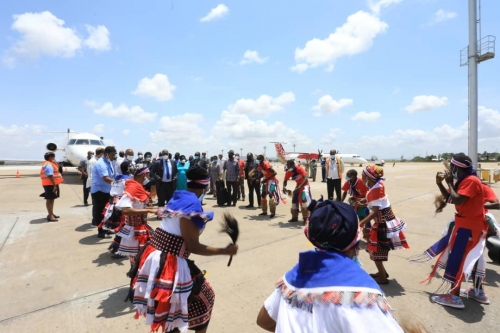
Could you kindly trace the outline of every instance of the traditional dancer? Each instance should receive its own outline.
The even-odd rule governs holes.
[[[209,183],[209,177],[206,169],[196,165],[187,170],[188,190],[175,191],[173,197],[160,215],[162,219],[160,227],[156,229],[150,241],[140,252],[137,256],[136,263],[127,275],[132,278],[131,285],[133,289],[133,302],[136,308],[136,318],[142,315],[146,317],[146,322],[151,325],[151,330],[155,332],[161,328],[161,332],[186,332],[188,328],[201,333],[206,332],[209,323],[214,302],[214,293],[209,283],[205,280],[204,273],[200,271],[193,261],[187,259],[191,253],[207,256],[216,255],[235,255],[238,249],[238,245],[232,244],[224,248],[216,248],[199,243],[199,235],[205,229],[205,224],[213,218],[213,212],[204,212],[199,198],[204,192]]]
[[[485,274],[485,265],[483,253],[488,232],[488,223],[485,214],[485,191],[484,186],[473,168],[472,161],[466,154],[461,153],[453,156],[451,163],[451,172],[447,170],[436,175],[436,182],[443,196],[455,204],[456,212],[453,228],[447,227],[445,236],[421,255],[410,258],[410,260],[419,262],[426,261],[441,253],[430,275],[425,281],[430,282],[439,267],[445,269],[442,285],[431,298],[434,302],[446,306],[457,308],[465,308],[464,303],[458,295],[462,281],[467,281],[472,274],[474,281],[474,288],[461,291],[466,295],[482,303],[488,304],[489,300],[484,292],[482,284]],[[448,185],[448,190],[441,184],[444,179]]]
[[[116,254],[129,257],[131,264],[133,264],[136,256],[139,251],[147,242],[150,238],[152,229],[147,222],[147,213],[156,214],[157,209],[152,208],[150,194],[142,187],[149,182],[149,169],[145,167],[135,170],[133,179],[126,180],[124,191],[122,197],[116,204],[116,208],[121,209],[125,218],[123,227],[118,231],[117,236],[121,237],[118,249]]]
[[[277,174],[270,164],[263,155],[258,155],[256,161],[258,165],[257,170],[263,175],[261,197],[261,203],[262,211],[259,215],[263,216],[267,215],[267,197],[269,197],[270,218],[274,218],[276,213],[276,207],[279,203],[281,199],[280,195],[279,184],[278,180],[276,177]]]
[[[350,195],[349,204],[353,207],[356,212],[359,219],[360,220],[364,219],[369,213],[369,209],[363,205],[359,205],[359,201],[366,198],[366,195],[368,191],[368,187],[364,183],[362,179],[358,177],[357,171],[354,169],[350,169],[346,174],[346,181],[342,187],[343,192],[341,201],[344,202],[348,194]],[[365,225],[370,229],[370,221]]]
[[[293,192],[292,197],[292,203],[291,212],[292,218],[287,222],[297,222],[298,218],[299,210],[300,210],[305,223],[309,215],[309,212],[307,208],[311,202],[311,193],[306,170],[301,166],[296,166],[294,160],[287,160],[287,171],[285,174],[283,185],[284,186],[283,190],[286,191],[287,182],[290,178],[296,182],[296,186]]]
[[[122,196],[125,188],[125,182],[132,178],[130,171],[130,161],[124,160],[120,165],[121,173],[115,176],[115,180],[112,184],[110,194],[110,201],[106,206],[103,221],[100,226],[103,230],[117,232],[124,226],[125,220],[125,215],[122,214],[122,210],[117,208],[116,205]],[[116,255],[121,241],[121,237],[115,234],[115,238],[108,248],[108,250],[113,256],[113,258],[119,258],[123,256]]]
[[[369,189],[365,200],[360,201],[365,202],[371,211],[364,219],[360,221],[360,226],[363,227],[374,218],[374,223],[369,232],[369,237],[367,247],[371,260],[375,262],[378,272],[371,275],[378,284],[388,284],[388,278],[389,276],[384,267],[383,262],[388,260],[388,255],[390,250],[405,248],[410,248],[403,233],[406,226],[405,222],[397,218],[393,212],[388,197],[385,192],[385,187],[383,181],[383,167],[369,164],[363,171],[362,179]]]
[[[300,253],[297,265],[289,271],[277,282],[275,291],[267,298],[257,318],[257,325],[267,331],[280,333],[355,332],[371,332],[402,333],[403,331],[392,315],[392,310],[383,292],[373,279],[352,260],[356,254],[356,248],[359,241],[360,231],[356,214],[349,205],[336,201],[328,200],[324,202],[313,202],[310,206],[312,210],[304,231],[307,238],[317,248],[311,251]]]

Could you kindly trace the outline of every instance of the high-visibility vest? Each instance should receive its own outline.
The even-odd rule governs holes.
[[[58,164],[48,161],[42,162],[42,166],[40,172],[40,177],[42,181],[42,186],[49,186],[53,185],[53,184],[50,179],[45,173],[45,168],[44,170],[45,165],[50,164],[51,164],[54,170],[54,172],[53,176],[55,184],[58,185],[63,182],[63,178],[60,172],[59,173],[59,168]]]

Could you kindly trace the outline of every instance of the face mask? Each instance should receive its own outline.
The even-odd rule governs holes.
[[[96,160],[98,160],[102,157],[98,156],[97,155]]]
[[[141,158],[144,156],[141,154],[139,154],[138,157]]]
[[[199,156],[195,156],[194,159],[197,160],[199,159]]]
[[[146,161],[151,161],[151,159],[152,158],[148,157],[147,156]]]
[[[166,156],[162,156],[163,160],[168,160],[169,159],[168,155],[164,155]]]
[[[183,164],[187,161],[184,159],[182,159],[181,162]]]
[[[204,193],[199,197],[199,201],[202,202],[205,196],[205,193]]]
[[[216,160],[212,160],[212,164],[213,162],[214,164],[218,161]]]
[[[347,176],[344,178],[348,181],[352,178],[349,177]]]
[[[359,260],[357,255],[353,256],[352,260],[361,267],[362,265],[360,261]]]
[[[458,172],[452,172],[452,176],[454,179],[458,179]]]
[[[261,160],[258,159],[256,160],[257,164],[260,164]]]
[[[134,157],[130,155],[127,155],[127,160],[132,161],[133,161]]]
[[[367,182],[366,180],[365,185],[369,188],[370,187],[369,184],[368,180]]]
[[[290,171],[290,172],[294,170],[294,168],[288,168],[287,172],[288,171]]]
[[[331,154],[330,156],[332,159],[335,158],[336,155],[335,154]]]
[[[146,177],[142,183],[143,186],[144,184],[144,186],[148,184],[150,181],[151,180],[147,178]]]

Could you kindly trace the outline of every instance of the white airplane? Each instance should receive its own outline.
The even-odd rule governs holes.
[[[270,142],[274,143],[278,159],[279,159],[282,164],[285,164],[287,160],[292,159],[297,161],[304,162],[307,160],[314,159],[319,160],[319,158],[326,157],[329,155],[329,151],[326,153],[322,153],[322,151],[318,150],[318,153],[304,153],[296,152],[292,153],[290,152],[286,152],[281,142]],[[337,154],[337,156],[341,157],[344,163],[353,165],[356,164],[362,165],[363,164],[368,163],[368,161],[357,154]]]
[[[63,161],[62,161],[65,165],[69,164],[73,166],[79,166],[80,161],[87,158],[87,152],[91,151],[95,152],[96,148],[106,146],[102,138],[90,133],[76,133],[72,132],[68,129],[67,133],[68,139],[66,146],[63,148],[58,148],[57,144],[51,142],[46,145],[47,150],[55,152],[56,151],[65,151],[65,156]]]

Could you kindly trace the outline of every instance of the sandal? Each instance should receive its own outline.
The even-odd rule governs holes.
[[[385,285],[389,284],[389,280],[387,280],[387,279],[383,281],[379,281],[378,278],[374,278],[375,282],[380,285]]]
[[[379,275],[379,273],[373,273],[369,274],[372,278],[377,278]],[[388,279],[389,275],[386,271],[386,276]]]

